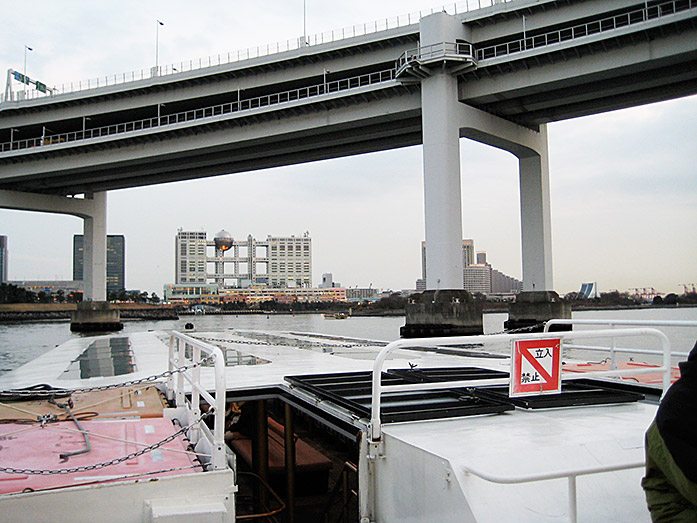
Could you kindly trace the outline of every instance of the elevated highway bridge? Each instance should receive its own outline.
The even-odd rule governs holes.
[[[254,170],[421,144],[424,148],[425,207],[429,289],[462,287],[459,138],[465,137],[510,151],[518,157],[520,168],[524,290],[552,290],[548,171],[546,123],[679,97],[697,93],[697,0],[653,1],[629,0],[490,0],[484,8],[455,13],[452,9],[409,19],[383,30],[356,32],[326,41],[223,59],[213,63],[152,70],[149,74],[115,76],[104,81],[57,86],[49,96],[20,99],[8,88],[0,105],[0,207],[73,213],[91,219],[106,211],[106,191]],[[94,244],[96,277],[91,296],[101,297],[101,244]],[[90,208],[80,212],[83,198],[75,195],[86,195]],[[93,236],[103,236],[98,225]]]

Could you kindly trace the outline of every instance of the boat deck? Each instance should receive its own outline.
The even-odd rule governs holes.
[[[451,385],[444,382],[471,378],[472,368],[495,377],[507,376],[511,365],[505,344],[485,352],[479,344],[453,346],[438,354],[429,345],[396,349],[386,359],[382,385],[431,380],[441,387],[434,395],[420,390],[383,392],[381,439],[373,444],[364,436],[371,433],[371,372],[384,343],[314,335],[231,330],[222,332],[194,332],[187,335],[220,348],[227,364],[224,369],[228,402],[278,398],[361,444],[363,497],[368,495],[374,521],[434,521],[509,521],[514,513],[516,521],[559,521],[575,510],[580,521],[650,521],[641,486],[644,434],[656,413],[658,392],[647,401],[639,394],[603,384],[584,388],[579,380],[568,386],[572,400],[560,403],[547,395],[542,403],[511,401],[500,385],[489,387]],[[126,381],[133,382],[161,374],[168,364],[168,341],[166,333],[150,332],[129,335],[105,356],[94,344],[90,350],[101,364],[84,364],[94,338],[76,338],[17,370],[0,377],[0,389],[16,389],[41,384],[62,388],[107,385]],[[200,367],[201,386],[213,390],[215,385],[214,367]],[[603,399],[588,401],[587,388],[600,393]],[[119,365],[106,363],[118,351]],[[574,508],[569,494],[572,476]]]

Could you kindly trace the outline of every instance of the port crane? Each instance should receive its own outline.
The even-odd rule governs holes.
[[[687,294],[689,292],[696,293],[697,291],[697,284],[695,283],[692,283],[688,284],[678,284],[683,287],[684,290],[684,294]],[[687,290],[691,287],[691,291]]]

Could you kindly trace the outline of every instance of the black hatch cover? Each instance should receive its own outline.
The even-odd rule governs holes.
[[[635,392],[620,390],[585,379],[583,383],[573,381],[564,383],[560,394],[509,398],[507,386],[499,386],[444,389],[431,391],[409,391],[383,392],[381,399],[381,418],[383,422],[397,422],[506,412],[516,407],[530,409],[621,403],[642,400],[644,395]],[[358,372],[284,377],[291,384],[344,407],[360,417],[370,417],[372,372]],[[381,379],[382,385],[396,385],[414,383],[427,383],[498,378],[508,378],[507,372],[474,367],[391,369],[382,373]]]

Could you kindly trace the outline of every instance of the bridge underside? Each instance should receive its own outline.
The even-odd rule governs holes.
[[[519,58],[497,63],[468,72],[460,77],[460,101],[534,129],[540,124],[580,117],[688,96],[697,94],[697,53],[694,37],[697,26],[697,19],[690,18],[677,23],[606,39],[600,39],[570,48],[551,49],[543,53],[536,50],[521,53]],[[531,74],[538,80],[530,82]]]
[[[320,106],[280,110],[207,124],[125,138],[105,144],[86,145],[82,147],[48,152],[40,158],[33,156],[20,165],[25,172],[35,164],[36,170],[33,174],[14,177],[5,175],[0,183],[0,189],[62,195],[86,193],[172,182],[262,169],[373,152],[421,144],[421,116],[418,87],[396,85],[391,92],[374,93],[371,98],[341,99],[339,103],[324,104]],[[47,159],[53,167],[52,172],[41,172]],[[81,155],[90,152],[90,164],[81,162]]]

